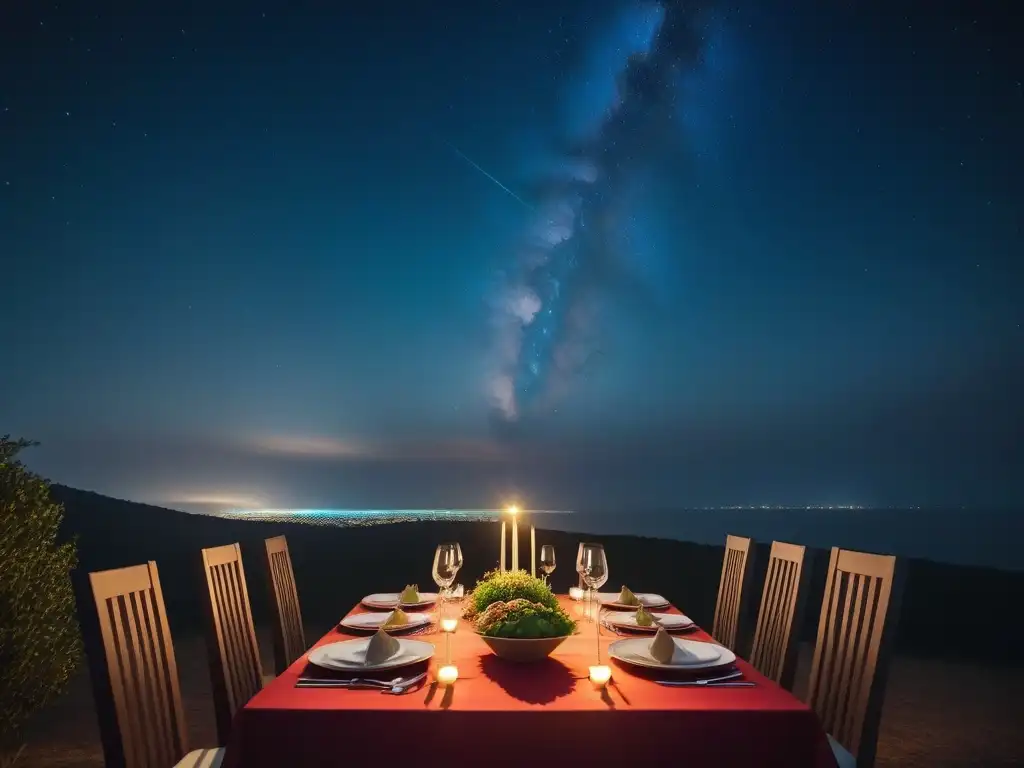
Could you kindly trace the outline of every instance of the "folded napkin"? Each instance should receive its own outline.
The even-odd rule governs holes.
[[[642,627],[660,626],[660,623],[642,604],[638,609],[635,616],[636,625]]]
[[[620,592],[617,602],[622,605],[637,606],[641,605],[641,601],[625,586],[623,586]]]
[[[392,637],[381,628],[372,636],[367,647],[364,662],[365,665],[375,665],[386,661],[397,654],[401,648],[400,642],[396,639]]]
[[[676,649],[676,645],[671,635],[663,628],[659,628],[657,633],[651,643],[649,648],[651,656],[660,663],[665,664],[671,663]]]
[[[382,628],[399,627],[409,624],[409,616],[399,608],[397,608],[391,612],[382,624]]]
[[[399,603],[411,604],[420,602],[420,598],[418,590],[418,585],[407,585],[399,595]]]

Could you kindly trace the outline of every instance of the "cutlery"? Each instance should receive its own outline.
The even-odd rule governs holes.
[[[382,693],[394,695],[401,695],[408,689],[423,679],[427,677],[427,672],[425,672],[404,682],[404,683],[383,689]]]
[[[302,678],[297,682],[296,687],[311,688],[370,689],[396,695],[403,693],[409,688],[425,678],[428,674],[425,672],[408,679],[398,677],[391,681],[384,681],[364,679],[338,680]]]
[[[317,678],[302,678],[300,677],[297,682],[297,686],[302,687],[313,687],[317,686],[330,687],[374,687],[389,688],[404,683],[404,677],[397,677],[389,681],[359,678],[345,679]]]
[[[727,681],[733,681],[739,678],[744,674],[738,670],[729,674],[716,677],[682,681],[678,680],[662,680],[656,681],[659,685],[674,686],[695,686],[718,685],[726,684],[733,685],[739,684],[735,682],[730,683]],[[746,682],[743,684],[753,685],[753,683]]]
[[[702,681],[682,682],[666,682],[658,681],[659,684],[671,687],[696,687],[719,688],[736,688],[755,687],[755,683],[747,681],[739,681],[715,683],[706,683]]]

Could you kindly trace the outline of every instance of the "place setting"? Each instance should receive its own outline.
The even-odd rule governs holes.
[[[597,665],[591,668],[591,679],[596,687],[603,688],[611,681],[611,669],[601,664],[600,628],[604,626],[619,634],[633,634],[637,635],[610,642],[606,654],[631,674],[645,678],[656,677],[656,684],[673,687],[754,687],[753,683],[742,679],[742,673],[734,666],[737,658],[733,652],[719,644],[672,636],[670,629],[685,631],[695,629],[694,622],[684,615],[656,612],[647,609],[670,605],[660,595],[647,593],[635,594],[623,585],[619,593],[601,593],[595,591],[607,582],[609,573],[607,558],[602,545],[581,543],[578,559],[578,569],[582,580],[594,593],[594,598],[606,609],[597,621]]]
[[[420,592],[417,585],[413,584],[405,587],[400,593],[376,593],[365,596],[360,602],[366,607],[380,611],[392,611],[399,607],[405,611],[415,611],[427,609],[435,605],[439,597],[438,593],[432,592]]]
[[[407,612],[401,608],[396,608],[389,612],[368,612],[351,614],[342,619],[339,623],[339,628],[360,632],[369,632],[374,633],[381,629],[390,634],[401,634],[406,635],[430,632],[433,625],[434,617],[432,613],[418,612]]]
[[[383,611],[355,613],[348,615],[339,622],[339,627],[352,630],[373,632],[370,636],[329,643],[314,648],[306,655],[312,669],[297,680],[296,687],[304,688],[375,689],[387,694],[400,695],[419,686],[427,679],[429,663],[435,653],[435,644],[408,636],[433,630],[434,614],[411,612],[416,608],[437,605],[440,630],[446,634],[446,659],[449,664],[438,672],[445,673],[450,663],[450,634],[455,631],[456,620],[444,618],[444,600],[439,601],[439,593],[421,593],[416,584],[406,586],[400,593],[378,593],[366,596],[361,602],[365,607],[383,607]],[[449,590],[462,563],[461,547],[457,544],[440,544],[435,551],[433,571],[435,580],[442,592]]]
[[[597,593],[596,599],[603,608],[613,610],[634,611],[642,607],[649,610],[654,609],[668,608],[670,605],[669,601],[659,594],[651,593],[633,593],[628,587],[623,586],[619,593]]]

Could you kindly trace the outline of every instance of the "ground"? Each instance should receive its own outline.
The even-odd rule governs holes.
[[[968,662],[959,663],[898,657],[893,666],[884,710],[877,761],[878,768],[928,768],[1024,766],[1024,734],[1019,723],[1019,698],[1024,686],[1024,667],[997,667]],[[100,768],[103,764],[87,674],[83,671],[74,680],[65,694],[37,717],[28,734],[28,746],[17,765],[26,768]],[[175,641],[191,747],[211,746],[216,743],[205,649],[201,636],[185,636]],[[270,633],[258,631],[266,671],[272,670]],[[803,648],[798,681],[806,680],[811,649]],[[307,637],[319,637],[324,628],[308,627]]]

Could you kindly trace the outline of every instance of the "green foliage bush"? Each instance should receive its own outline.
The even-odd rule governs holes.
[[[27,719],[62,690],[75,669],[81,657],[81,643],[70,573],[77,563],[75,543],[57,544],[57,536],[64,508],[52,500],[47,482],[24,467],[16,456],[32,443],[3,436],[0,440],[0,753],[10,747]]]
[[[537,603],[552,609],[558,609],[559,605],[556,597],[545,582],[521,570],[515,571],[505,571],[495,570],[485,574],[477,584],[467,601],[466,617],[471,617],[483,612],[492,604],[499,601],[506,602],[517,599],[523,599],[533,603]]]
[[[511,601],[492,603],[478,618],[476,622],[477,630],[487,636],[508,638],[529,639],[566,636],[574,632],[577,624],[560,608],[552,608],[523,599],[516,599]]]

